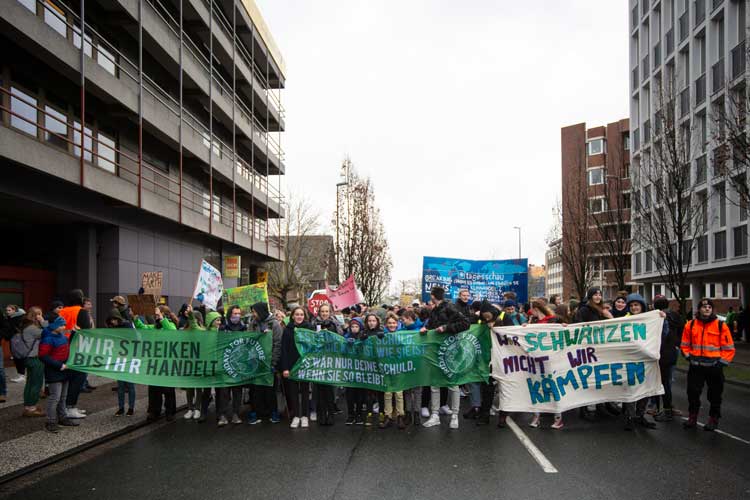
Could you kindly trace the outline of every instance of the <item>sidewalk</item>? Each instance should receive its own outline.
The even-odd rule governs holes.
[[[27,418],[21,416],[23,409],[23,383],[14,383],[9,380],[17,375],[15,369],[11,367],[4,370],[8,379],[8,402],[0,404],[0,450],[4,459],[0,463],[0,482],[6,476],[38,463],[48,461],[76,449],[144,424],[146,420],[147,394],[147,386],[136,386],[136,396],[135,415],[131,417],[114,417],[117,407],[117,395],[112,389],[117,384],[109,379],[89,375],[89,382],[98,388],[92,392],[81,394],[78,407],[87,410],[87,417],[79,420],[81,425],[77,427],[65,427],[57,434],[50,434],[43,429],[46,417]],[[178,408],[186,403],[184,390],[177,390],[177,402]],[[40,400],[40,406],[44,407],[46,400]]]

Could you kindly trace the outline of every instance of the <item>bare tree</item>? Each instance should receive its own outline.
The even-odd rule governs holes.
[[[659,85],[655,90],[658,109],[654,116],[654,135],[651,149],[643,149],[639,160],[634,161],[632,203],[635,230],[633,235],[634,251],[643,251],[645,272],[656,271],[663,282],[680,304],[681,310],[685,311],[687,277],[693,261],[693,250],[703,246],[707,249],[707,237],[704,233],[708,230],[707,196],[705,191],[700,192],[695,188],[702,175],[700,162],[696,163],[696,183],[692,182],[691,161],[703,145],[694,146],[691,120],[681,120],[677,113],[677,96],[672,83],[667,82],[665,86]],[[684,116],[690,103],[682,97],[679,110]],[[648,130],[644,130],[644,143],[648,140]],[[636,268],[639,264],[640,252],[636,257]]]
[[[377,304],[386,293],[390,280],[392,265],[389,248],[379,210],[375,204],[374,190],[369,178],[362,178],[355,171],[351,161],[345,160],[342,172],[344,189],[339,192],[336,211],[333,218],[333,225],[338,226],[337,235],[338,246],[337,253],[340,267],[344,276],[354,275],[357,285],[368,304]]]
[[[327,256],[323,253],[319,256],[309,254],[309,245],[306,245],[306,238],[315,234],[320,229],[320,215],[313,208],[309,200],[302,195],[290,194],[284,199],[288,200],[285,204],[286,217],[277,224],[272,239],[285,251],[285,261],[267,264],[269,295],[278,298],[285,309],[288,308],[287,298],[289,293],[295,292],[300,296],[304,296],[305,290],[309,287],[311,277],[327,266],[326,261]]]
[[[576,149],[572,154],[574,161],[563,184],[562,205],[558,210],[561,220],[562,245],[561,258],[564,274],[568,276],[572,282],[572,288],[579,298],[584,297],[592,281],[593,272],[592,257],[594,252],[592,233],[589,228],[590,223],[589,216],[590,207],[587,188],[585,145],[575,145]]]

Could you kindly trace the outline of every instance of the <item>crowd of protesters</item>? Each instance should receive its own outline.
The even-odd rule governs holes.
[[[215,311],[185,303],[176,314],[165,305],[158,305],[152,315],[135,316],[122,296],[112,297],[106,327],[164,330],[209,330],[231,335],[252,330],[273,335],[271,366],[274,373],[274,386],[253,385],[222,388],[184,388],[187,401],[186,421],[206,422],[213,402],[217,425],[280,423],[284,414],[292,428],[309,428],[311,421],[323,426],[332,425],[346,405],[345,425],[404,429],[410,426],[440,427],[443,415],[450,429],[458,429],[461,398],[469,399],[462,419],[486,426],[494,414],[498,427],[505,427],[507,415],[499,407],[496,383],[493,379],[460,387],[419,387],[397,392],[382,392],[356,388],[342,388],[293,380],[289,374],[300,356],[294,340],[295,328],[332,332],[352,342],[374,336],[380,338],[398,331],[428,332],[447,335],[461,332],[478,322],[492,327],[550,323],[573,324],[641,314],[652,308],[662,311],[663,322],[659,365],[665,394],[631,403],[606,403],[579,408],[580,417],[594,421],[606,416],[621,416],[626,431],[638,426],[650,429],[681,414],[672,406],[671,381],[680,352],[689,362],[687,380],[688,414],[684,427],[696,428],[704,384],[710,406],[706,430],[716,430],[721,414],[721,399],[724,380],[723,369],[734,357],[734,335],[745,311],[722,320],[716,316],[712,299],[702,299],[694,318],[685,321],[664,296],[657,296],[650,305],[637,293],[619,295],[612,301],[605,301],[599,288],[591,288],[583,299],[564,303],[559,296],[533,298],[528,304],[517,304],[515,293],[507,292],[501,304],[470,300],[469,290],[461,290],[455,302],[449,301],[443,288],[433,287],[428,304],[415,301],[407,307],[355,305],[334,315],[329,304],[323,304],[313,318],[304,307],[271,311],[266,303],[254,303],[248,316],[236,304]],[[95,327],[90,303],[81,290],[72,290],[66,303],[55,301],[46,313],[35,305],[27,310],[8,304],[0,326],[2,337],[10,342],[18,375],[10,383],[24,383],[23,417],[46,417],[45,429],[56,434],[62,426],[78,426],[87,413],[77,405],[81,393],[94,390],[83,374],[66,366],[71,339],[78,330]],[[156,420],[164,413],[168,422],[176,419],[176,388],[148,386],[147,419]],[[117,381],[117,417],[134,415],[137,388],[133,383]],[[6,402],[6,377],[0,364],[0,402]],[[558,430],[564,427],[563,414],[553,414],[551,428]],[[537,413],[528,421],[531,427],[540,427],[543,416]]]

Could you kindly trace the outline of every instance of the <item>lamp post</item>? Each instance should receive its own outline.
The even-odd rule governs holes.
[[[339,237],[340,215],[340,196],[339,191],[342,186],[349,186],[349,161],[347,157],[343,163],[340,172],[340,181],[336,185],[336,252],[335,256],[336,260],[336,284],[340,283],[340,250]]]
[[[517,230],[518,230],[518,257],[520,260],[522,255],[521,248],[521,227],[519,226],[514,226],[513,228]]]

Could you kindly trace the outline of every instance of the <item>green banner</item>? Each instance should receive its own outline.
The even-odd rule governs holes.
[[[222,295],[222,303],[225,310],[234,305],[238,305],[242,310],[243,315],[249,315],[252,305],[258,302],[265,302],[267,305],[269,301],[266,283],[259,283],[246,286],[224,289]]]
[[[72,338],[67,366],[73,369],[112,379],[148,385],[190,388],[223,387],[251,384],[271,386],[274,382],[271,367],[272,335],[258,332],[236,332],[116,329],[78,330]]]
[[[296,329],[295,338],[300,357],[290,373],[291,379],[339,386],[362,388],[386,392],[395,392],[422,386],[452,386],[488,380],[491,351],[491,342],[488,328],[483,325],[474,325],[468,330],[455,335],[437,333],[430,331],[423,335],[417,332],[403,331],[388,333],[381,339],[375,337],[351,342],[339,335],[326,331],[317,332],[303,329]]]

